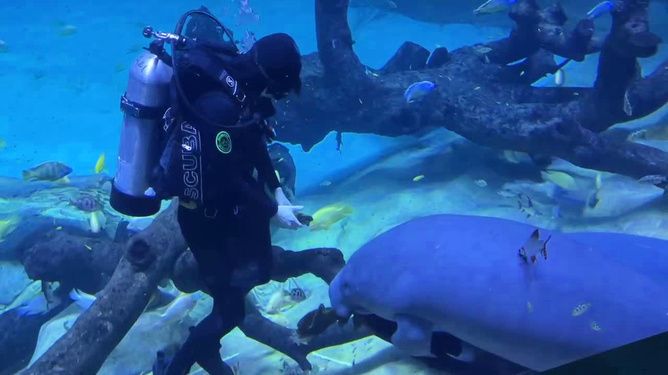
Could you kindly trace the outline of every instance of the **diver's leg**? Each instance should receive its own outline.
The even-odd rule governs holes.
[[[216,233],[219,237],[218,247],[213,254],[195,251],[193,253],[203,274],[203,280],[209,290],[214,301],[212,313],[193,329],[189,338],[197,344],[196,362],[211,375],[232,374],[231,368],[223,362],[219,352],[221,338],[243,322],[245,314],[245,296],[255,286],[269,281],[272,260],[268,223],[264,226],[257,222],[247,223],[241,215],[224,215],[218,222]],[[250,263],[257,267],[258,274],[248,280],[244,277],[245,266]],[[241,275],[241,284],[237,285],[237,274]]]
[[[223,363],[219,353],[221,337],[232,329],[228,325],[233,324],[228,317],[234,313],[226,307],[230,305],[235,306],[240,304],[227,300],[234,298],[229,292],[229,278],[231,266],[224,256],[225,252],[223,248],[224,239],[229,235],[220,220],[209,219],[197,212],[179,206],[179,221],[182,232],[197,262],[201,277],[214,301],[212,312],[195,326],[191,328],[189,336],[173,358],[167,371],[167,375],[185,375],[196,361],[211,374],[232,374],[231,369]],[[241,303],[241,311],[240,315],[243,316],[243,303]]]
[[[227,375],[232,373],[232,369],[223,362],[219,352],[221,339],[243,320],[244,312],[244,295],[240,290],[207,283],[207,287],[211,292],[214,303],[211,313],[207,316],[196,326],[192,328],[187,339],[175,356],[170,366],[168,375],[182,374],[189,369],[196,362],[210,374],[216,375],[221,374]]]

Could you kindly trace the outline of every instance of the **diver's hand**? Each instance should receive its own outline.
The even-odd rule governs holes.
[[[292,204],[289,200],[284,193],[283,189],[280,187],[275,190],[274,195],[275,199],[279,206],[281,205],[288,206],[292,206]]]
[[[277,212],[273,218],[277,223],[280,227],[288,229],[296,229],[303,226],[296,217],[294,212],[303,208],[303,206],[283,205],[279,205]]]

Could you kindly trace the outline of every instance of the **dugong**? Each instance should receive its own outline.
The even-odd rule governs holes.
[[[668,330],[668,271],[657,268],[668,263],[668,242],[618,234],[567,234],[549,231],[526,224],[498,218],[457,215],[433,215],[412,220],[395,227],[375,238],[356,251],[331,283],[329,294],[332,306],[342,318],[353,314],[373,314],[397,322],[398,327],[392,338],[393,344],[411,355],[429,356],[431,332],[446,332],[476,347],[536,371],[543,371]],[[519,251],[537,229],[547,251],[538,255],[534,263],[519,256]]]

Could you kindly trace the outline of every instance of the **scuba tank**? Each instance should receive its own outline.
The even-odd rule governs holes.
[[[130,70],[126,92],[121,98],[121,108],[124,114],[120,140],[117,171],[113,181],[109,204],[120,213],[131,216],[150,216],[156,214],[160,209],[162,199],[171,198],[155,192],[164,190],[152,185],[160,183],[156,177],[156,170],[160,170],[160,160],[164,150],[166,133],[170,128],[168,122],[169,109],[172,105],[172,77],[177,76],[173,83],[180,97],[184,97],[177,71],[179,57],[194,44],[203,45],[215,51],[221,51],[233,54],[239,53],[233,39],[232,33],[219,22],[206,8],[202,7],[184,14],[178,22],[174,33],[156,32],[149,25],[143,29],[143,36],[156,39],[150,48],[136,59]],[[171,45],[174,58],[168,55],[162,46],[165,42]],[[236,91],[236,82],[233,78],[235,94],[242,95]],[[186,106],[191,107],[186,99]],[[228,78],[225,74],[220,78]]]
[[[170,85],[173,69],[151,52],[143,52],[135,61],[130,70],[127,88],[121,99],[121,108],[124,113],[119,149],[117,170],[112,186],[110,204],[116,210],[129,216],[149,216],[159,212],[161,200],[151,193],[150,184],[152,170],[159,157],[159,149],[162,118],[170,103]]]

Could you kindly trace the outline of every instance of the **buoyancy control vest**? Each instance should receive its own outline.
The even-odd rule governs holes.
[[[205,203],[214,197],[206,192],[204,184],[206,163],[210,156],[202,145],[202,129],[223,129],[216,138],[216,146],[224,151],[232,139],[224,129],[262,126],[266,122],[251,111],[236,79],[225,70],[225,56],[232,58],[239,53],[228,30],[205,9],[187,12],[180,20],[173,34],[155,32],[149,27],[145,28],[144,35],[172,44],[172,56],[167,55],[161,44],[151,43],[151,53],[143,53],[135,62],[131,70],[128,90],[121,100],[121,107],[125,113],[120,145],[118,169],[112,187],[110,203],[119,212],[133,216],[150,216],[159,210],[161,200],[177,197]],[[208,85],[227,93],[235,104],[238,114],[234,123],[217,123],[200,115],[186,91],[191,79],[197,79],[196,85]]]

